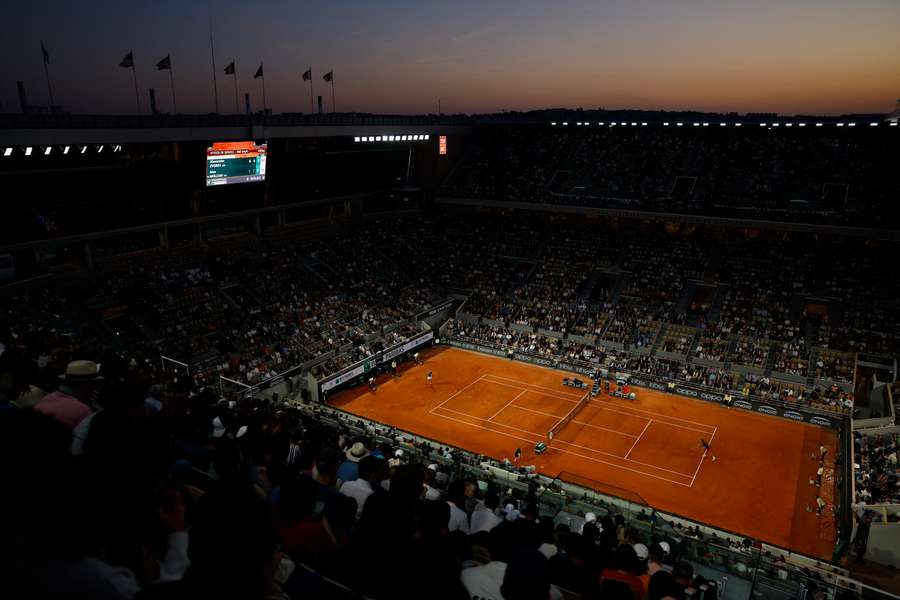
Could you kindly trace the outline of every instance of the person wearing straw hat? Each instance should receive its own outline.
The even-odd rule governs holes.
[[[342,484],[354,480],[358,478],[358,462],[370,454],[362,442],[356,442],[349,448],[345,452],[346,459],[339,468],[337,474],[337,488],[339,491]]]
[[[91,393],[103,379],[98,373],[98,366],[96,362],[87,360],[76,360],[68,363],[65,373],[59,376],[60,380],[59,390],[46,395],[41,400],[35,407],[37,411],[51,415],[61,422],[73,429],[85,418],[89,416],[93,411],[85,401],[90,397]]]

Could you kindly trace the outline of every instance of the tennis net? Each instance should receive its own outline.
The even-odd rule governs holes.
[[[548,433],[548,438],[552,441],[559,431],[572,421],[572,419],[590,402],[590,392],[587,392],[578,402],[558,423],[554,425]]]

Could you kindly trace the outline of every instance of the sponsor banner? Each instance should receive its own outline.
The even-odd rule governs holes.
[[[795,420],[800,421],[804,421],[805,419],[803,415],[798,412],[789,410],[784,412],[782,416],[786,418]],[[811,420],[817,418],[813,416]]]
[[[538,365],[545,366],[553,366],[555,363],[553,361],[546,359],[518,353],[514,353],[514,358],[527,362]]]
[[[699,397],[699,393],[695,390],[682,387],[676,387],[675,391],[679,394],[690,397],[695,397],[693,398]]]
[[[432,308],[416,315],[415,318],[416,321],[420,321],[435,315],[452,307],[454,301],[450,300],[452,301],[447,301]]]
[[[809,422],[813,424],[826,426],[831,427],[833,426],[832,422],[828,419],[818,416],[814,416],[809,419]]]
[[[753,406],[750,402],[743,400],[737,400],[733,402],[733,406],[747,410],[753,410]]]
[[[366,362],[359,364],[347,371],[333,378],[322,383],[321,386],[322,391],[327,391],[349,381],[358,376],[362,375],[366,370]]]
[[[724,400],[724,394],[719,394],[704,392],[700,392],[700,398],[709,401],[720,403]]]
[[[766,414],[778,416],[778,411],[774,408],[770,406],[766,405],[760,405],[757,409],[757,411]]]
[[[419,346],[420,346],[434,338],[434,331],[428,331],[425,334],[386,351],[382,355],[381,363],[388,363],[394,358]]]

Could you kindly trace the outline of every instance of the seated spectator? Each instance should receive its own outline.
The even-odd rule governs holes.
[[[89,402],[90,397],[95,388],[102,380],[98,373],[98,368],[96,362],[83,360],[69,362],[64,375],[60,376],[59,390],[50,393],[43,397],[34,408],[40,412],[51,415],[69,427],[73,429],[92,412]]]
[[[380,486],[382,474],[382,470],[386,465],[384,460],[371,455],[363,458],[358,464],[358,475],[357,479],[345,482],[340,489],[340,493],[352,498],[356,500],[358,508],[357,511],[357,519],[361,516],[367,499],[373,494],[375,489]]]
[[[343,483],[355,480],[358,476],[358,463],[370,453],[368,451],[362,442],[355,442],[350,448],[346,450],[346,460],[342,463],[337,472],[337,487],[339,491]]]

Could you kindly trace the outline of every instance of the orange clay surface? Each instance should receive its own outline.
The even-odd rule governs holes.
[[[835,533],[830,515],[834,492],[833,473],[836,435],[829,429],[636,387],[637,398],[634,402],[598,395],[557,433],[544,455],[533,454],[534,443],[547,440],[547,432],[578,403],[584,392],[562,385],[562,377],[573,374],[458,349],[442,348],[423,353],[424,365],[405,364],[398,377],[380,376],[375,393],[364,385],[338,393],[328,403],[345,411],[493,458],[511,458],[517,446],[523,449],[522,465],[534,464],[541,473],[580,484],[621,496],[621,488],[637,494],[654,508],[826,560],[834,547]],[[814,507],[817,488],[809,483],[819,465],[811,456],[822,442],[829,450],[821,496],[830,504],[821,518],[805,507]],[[712,452],[704,458],[700,438],[711,442]],[[425,379],[429,369],[435,374],[431,386]]]

